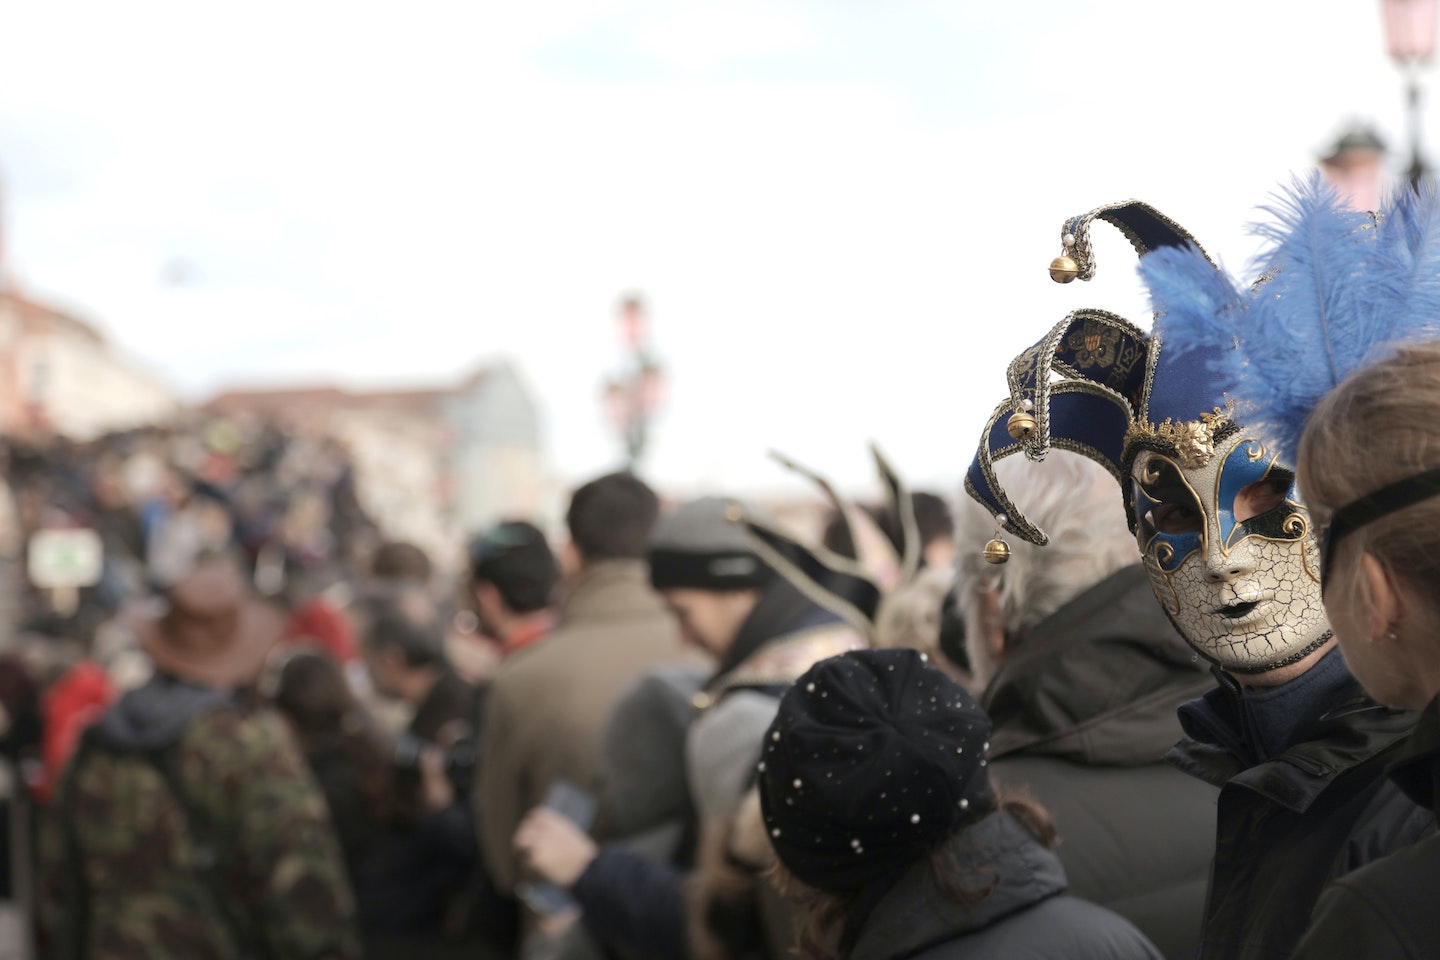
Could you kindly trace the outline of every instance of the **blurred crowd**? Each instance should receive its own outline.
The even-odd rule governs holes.
[[[787,687],[818,662],[871,647],[916,655],[885,664],[948,698],[991,685],[1001,721],[1035,671],[992,684],[1006,646],[968,644],[954,585],[957,539],[988,528],[935,493],[913,492],[880,460],[885,502],[856,506],[819,481],[830,515],[813,545],[739,500],[714,496],[663,510],[658,494],[627,472],[602,476],[572,492],[559,539],[520,518],[481,532],[459,571],[447,572],[415,545],[385,539],[358,503],[352,469],[339,445],[254,424],[219,421],[11,452],[9,480],[15,506],[9,565],[18,626],[2,660],[9,757],[26,786],[10,803],[31,813],[31,837],[10,850],[19,872],[33,871],[37,950],[48,956],[520,956],[535,958],[787,956],[799,914],[765,877],[774,856],[764,837],[754,755]],[[1061,755],[1167,795],[1172,815],[1200,820],[1211,797],[1145,752],[1179,730],[1163,715],[1206,681],[1153,608],[1135,622],[1137,653],[1125,695],[1086,696],[1088,678],[1044,670],[1075,717],[1046,721],[1046,735],[1007,758],[969,728],[956,752],[1018,765],[1027,783],[1044,780],[1052,809],[1064,809],[1069,771],[1044,772]],[[1118,908],[1178,956],[1198,911],[1207,848],[1197,835],[1152,826],[1168,867],[1133,873],[1138,854],[1092,856],[1109,838],[1074,814],[1066,838],[1082,864],[1069,886]],[[1032,573],[1024,627],[1096,588],[1106,592],[1103,619],[1143,590],[1123,524],[1097,522],[1077,548],[1101,555],[1076,583]],[[19,545],[50,528],[95,530],[103,547],[94,582],[71,591],[36,586]],[[1051,816],[1024,798],[975,794],[976,804],[1011,805],[1038,824]],[[1078,464],[1048,483],[1069,490],[1094,479]],[[1150,956],[1144,936],[1119,919],[1113,936]],[[1010,892],[1021,905],[1050,898],[1060,886]],[[920,791],[917,768],[899,792]],[[1099,654],[1082,669],[1107,670]]]
[[[381,931],[439,928],[443,894],[466,884],[474,855],[452,856],[455,878],[436,878],[444,868],[430,855],[474,848],[469,814],[460,815],[473,766],[474,691],[448,668],[448,634],[396,627],[396,610],[421,611],[436,628],[455,606],[424,552],[410,544],[384,541],[358,500],[353,466],[340,443],[254,421],[199,419],[183,425],[107,435],[81,445],[58,438],[7,445],[0,501],[0,596],[5,634],[0,654],[0,742],[14,775],[8,823],[24,812],[27,829],[7,833],[6,891],[15,907],[29,913],[49,876],[37,869],[47,831],[73,818],[57,782],[93,728],[100,729],[139,691],[154,692],[157,675],[217,683],[274,708],[287,723],[269,733],[298,743],[312,776],[333,793],[333,810],[309,811],[334,828],[345,869],[331,879],[347,887],[366,870],[387,875],[373,895],[389,899],[374,915]],[[141,699],[130,747],[171,748],[153,738],[179,735],[187,704],[164,697]],[[411,671],[445,669],[428,711],[416,711],[393,689],[395,649]],[[69,558],[57,587],[50,569],[68,558],[35,546],[54,531],[82,532],[96,544],[92,560]],[[444,744],[455,769],[423,777],[422,751],[402,719],[430,743]],[[79,927],[57,913],[56,924],[38,930],[40,951],[61,950],[59,933]],[[481,671],[491,658],[483,648],[455,658]],[[367,661],[358,640],[363,628],[381,650]],[[241,658],[218,673],[205,660],[216,656]],[[410,885],[416,881],[441,887],[433,894]],[[354,919],[334,911],[337,930]]]
[[[0,898],[19,918],[16,946],[54,958],[509,958],[543,960],[957,960],[961,958],[1428,957],[1440,947],[1429,882],[1440,877],[1435,815],[1440,778],[1439,439],[1430,412],[1440,391],[1440,297],[1431,293],[1440,199],[1407,192],[1382,216],[1355,216],[1318,184],[1299,185],[1260,283],[1232,286],[1179,226],[1134,200],[1071,220],[1051,276],[1070,280],[1088,263],[1089,222],[1106,218],[1135,243],[1160,314],[1149,333],[1106,311],[1075,311],[1009,366],[1010,395],[986,424],[961,497],[913,490],[877,451],[880,500],[856,504],[805,467],[828,519],[812,538],[725,492],[671,504],[632,472],[606,473],[570,490],[560,531],[517,516],[478,532],[457,564],[385,535],[365,514],[344,449],[328,439],[227,420],[10,451],[0,513],[0,773],[5,846]],[[1305,379],[1255,331],[1300,330],[1319,289],[1343,304],[1320,319],[1361,329],[1300,352],[1329,373]]]

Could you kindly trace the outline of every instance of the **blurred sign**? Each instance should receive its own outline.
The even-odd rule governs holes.
[[[37,587],[47,589],[74,588],[90,586],[98,582],[102,575],[103,553],[101,538],[96,531],[89,529],[49,529],[39,531],[30,538],[28,549],[28,573],[30,581]]]

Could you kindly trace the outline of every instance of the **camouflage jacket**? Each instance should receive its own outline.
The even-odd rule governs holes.
[[[81,955],[104,960],[267,957],[276,960],[322,960],[358,956],[353,899],[324,799],[282,720],[272,712],[247,708],[214,692],[159,677],[126,697],[92,730],[62,779],[56,805],[42,825],[40,911],[53,946],[63,947],[67,931],[83,930]],[[148,753],[167,756],[175,778],[214,844],[196,842],[193,819]],[[212,849],[218,866],[207,872],[200,862]]]

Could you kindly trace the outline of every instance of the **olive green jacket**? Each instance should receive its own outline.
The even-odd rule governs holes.
[[[85,738],[62,778],[56,804],[42,819],[39,914],[55,955],[124,960],[179,960],[257,956],[286,960],[356,957],[359,951],[353,897],[323,797],[282,719],[269,710],[252,710],[217,692],[161,678],[125,696]],[[182,801],[161,765],[187,797]]]

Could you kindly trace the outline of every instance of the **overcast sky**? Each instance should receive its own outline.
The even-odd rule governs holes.
[[[775,446],[860,490],[872,486],[863,445],[875,439],[912,479],[953,492],[972,455],[985,415],[1004,394],[1003,365],[1076,306],[1101,306],[1145,321],[1129,246],[1105,225],[1096,229],[1100,276],[1091,284],[1054,285],[1045,275],[1064,218],[1130,196],[1149,201],[1187,226],[1235,272],[1254,249],[1242,228],[1277,183],[1308,167],[1351,119],[1368,119],[1395,148],[1405,147],[1401,76],[1385,55],[1377,0],[918,2],[883,0],[424,2],[71,3],[0,0],[0,159],[7,268],[28,294],[74,309],[192,397],[232,384],[323,379],[361,385],[456,377],[481,362],[511,357],[543,405],[547,458],[564,479],[612,467],[619,448],[601,412],[600,385],[618,356],[614,303],[624,289],[644,290],[670,386],[647,473],[672,492],[786,486],[763,452]],[[1427,125],[1440,158],[1440,110],[1427,110]]]

